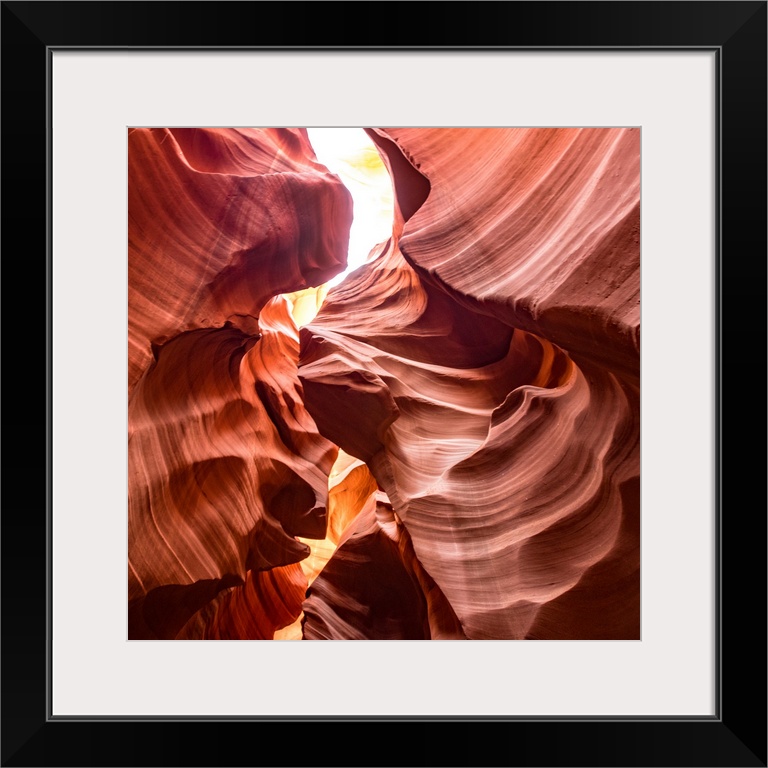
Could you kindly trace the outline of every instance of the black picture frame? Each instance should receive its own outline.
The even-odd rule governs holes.
[[[357,19],[354,47],[343,27],[330,27],[328,3],[240,2],[2,2],[2,166],[5,322],[3,331],[5,436],[2,524],[2,766],[405,765],[524,766],[767,766],[766,689],[766,538],[765,439],[754,440],[755,425],[765,426],[766,274],[766,2],[576,2],[349,3],[337,10]],[[717,51],[719,75],[719,160],[717,410],[718,662],[717,715],[711,718],[403,718],[296,718],[247,720],[51,719],[49,710],[50,606],[51,426],[50,219],[50,57],[56,48],[111,49],[146,47],[211,49],[219,47],[345,49],[382,47],[392,49],[476,48],[705,49]],[[685,397],[685,386],[696,386],[696,372],[675,372],[669,397]],[[31,472],[44,464],[45,480]],[[434,22],[425,27],[423,14],[432,14]],[[669,329],[683,335],[696,330]]]

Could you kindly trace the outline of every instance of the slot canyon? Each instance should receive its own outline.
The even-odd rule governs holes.
[[[640,129],[598,128],[365,128],[389,177],[394,208],[390,233],[345,277],[354,204],[341,178],[319,161],[306,128],[129,128],[128,134],[128,638],[136,640],[638,640],[640,634]]]

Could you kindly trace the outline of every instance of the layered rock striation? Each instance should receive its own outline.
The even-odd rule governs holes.
[[[376,259],[332,291],[316,319],[302,330],[300,372],[306,403],[323,435],[365,461],[388,497],[417,560],[436,583],[468,639],[639,638],[639,133],[635,130],[411,129],[370,131],[389,162],[399,205],[393,237]],[[333,625],[327,604],[342,598],[317,586],[310,590],[304,633],[347,638],[349,617]],[[381,582],[376,566],[355,562],[356,574]]]
[[[274,636],[310,639],[639,639],[639,468],[639,131],[632,129],[493,129],[368,129],[391,173],[397,206],[391,239],[379,245],[369,262],[329,291],[317,317],[299,330],[297,291],[326,281],[343,267],[352,206],[342,184],[315,160],[304,130],[131,130],[129,136],[129,635],[136,639],[267,639]]]
[[[316,162],[304,130],[136,129],[129,131],[129,545],[129,636],[134,639],[214,638],[265,639],[298,617],[307,582],[298,564],[310,551],[297,537],[324,537],[326,528],[327,478],[339,450],[317,430],[304,405],[297,373],[299,339],[288,300],[279,294],[325,281],[344,267],[351,212],[351,198],[339,180]]]

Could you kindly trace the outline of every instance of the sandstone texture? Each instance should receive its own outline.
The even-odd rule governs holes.
[[[367,128],[391,175],[396,205],[391,236],[374,248],[368,262],[330,289],[321,286],[344,268],[353,204],[341,181],[316,160],[305,129],[133,129],[129,130],[128,607],[130,639],[521,640],[640,639],[640,130],[616,128]]]

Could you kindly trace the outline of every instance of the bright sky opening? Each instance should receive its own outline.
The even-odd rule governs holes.
[[[373,247],[388,239],[392,233],[394,206],[392,186],[389,174],[374,144],[362,128],[308,128],[308,135],[318,160],[340,178],[352,195],[354,219],[351,226],[347,269],[329,282],[330,287],[342,281],[346,275],[366,262]]]
[[[285,295],[290,304],[290,310],[298,328],[306,325],[316,316],[330,287],[337,285],[351,272],[364,264],[373,248],[391,237],[394,217],[394,197],[390,176],[374,144],[362,128],[346,128],[308,128],[308,134],[318,161],[339,177],[351,194],[353,201],[353,220],[351,226],[346,269],[327,283],[314,288],[309,288]]]

